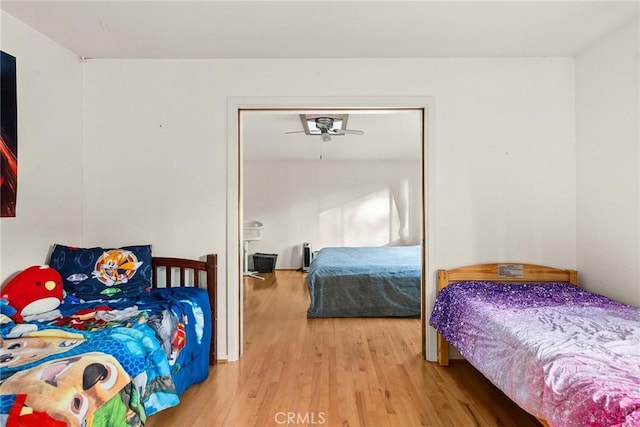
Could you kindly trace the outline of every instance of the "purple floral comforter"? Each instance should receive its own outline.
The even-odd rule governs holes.
[[[472,281],[454,284],[444,289],[437,298],[430,322],[464,357],[521,407],[537,417],[546,419],[552,427],[569,426],[640,426],[640,309],[623,304],[568,284],[510,284]]]

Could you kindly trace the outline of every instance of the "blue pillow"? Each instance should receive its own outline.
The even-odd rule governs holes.
[[[151,245],[128,246],[119,248],[79,248],[55,244],[50,258],[49,265],[60,273],[63,279],[63,285],[68,294],[87,301],[91,300],[125,298],[137,298],[151,286],[152,262]]]

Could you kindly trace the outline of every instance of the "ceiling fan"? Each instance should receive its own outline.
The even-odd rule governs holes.
[[[364,135],[364,131],[360,130],[344,129],[337,127],[334,128],[334,118],[330,117],[321,117],[317,117],[312,120],[308,119],[302,123],[305,124],[305,130],[301,131],[295,131],[285,132],[286,134],[301,133],[305,133],[309,135],[320,134],[322,141],[325,142],[331,141],[331,135],[343,135],[347,134],[360,135]],[[341,126],[346,122],[346,118],[345,120],[339,120]],[[311,128],[312,123],[315,124],[315,129]]]

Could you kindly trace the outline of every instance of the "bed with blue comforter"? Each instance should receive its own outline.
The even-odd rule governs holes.
[[[215,273],[215,255],[210,255],[207,262],[170,258],[154,258],[153,269],[161,268],[168,282],[183,281],[176,287],[170,287],[174,283],[164,283],[162,287],[150,288],[137,297],[86,301],[74,299],[69,294],[49,318],[29,319],[19,322],[10,321],[1,325],[0,374],[0,426],[143,426],[150,415],[178,404],[182,393],[190,386],[208,378],[212,352],[215,320],[212,316],[211,302],[215,300],[207,290],[196,285],[186,286],[185,271]],[[214,277],[206,279],[208,288],[216,282]],[[157,277],[153,277],[153,286],[157,286]]]
[[[321,249],[312,260],[306,278],[310,299],[310,305],[307,313],[307,317],[420,317],[421,307],[421,283],[422,267],[420,246],[384,246],[382,247],[329,247]]]

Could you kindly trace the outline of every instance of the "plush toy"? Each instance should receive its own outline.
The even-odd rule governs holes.
[[[0,296],[0,324],[9,323],[13,321],[12,318],[17,316],[17,310],[9,305],[8,299]]]
[[[60,304],[63,298],[63,290],[62,279],[59,273],[54,269],[46,265],[44,266],[33,266],[26,269],[19,273],[6,283],[1,292],[0,297],[6,300],[8,306],[16,310],[16,313],[9,317],[19,324],[24,316],[34,315],[48,312],[57,308]]]

